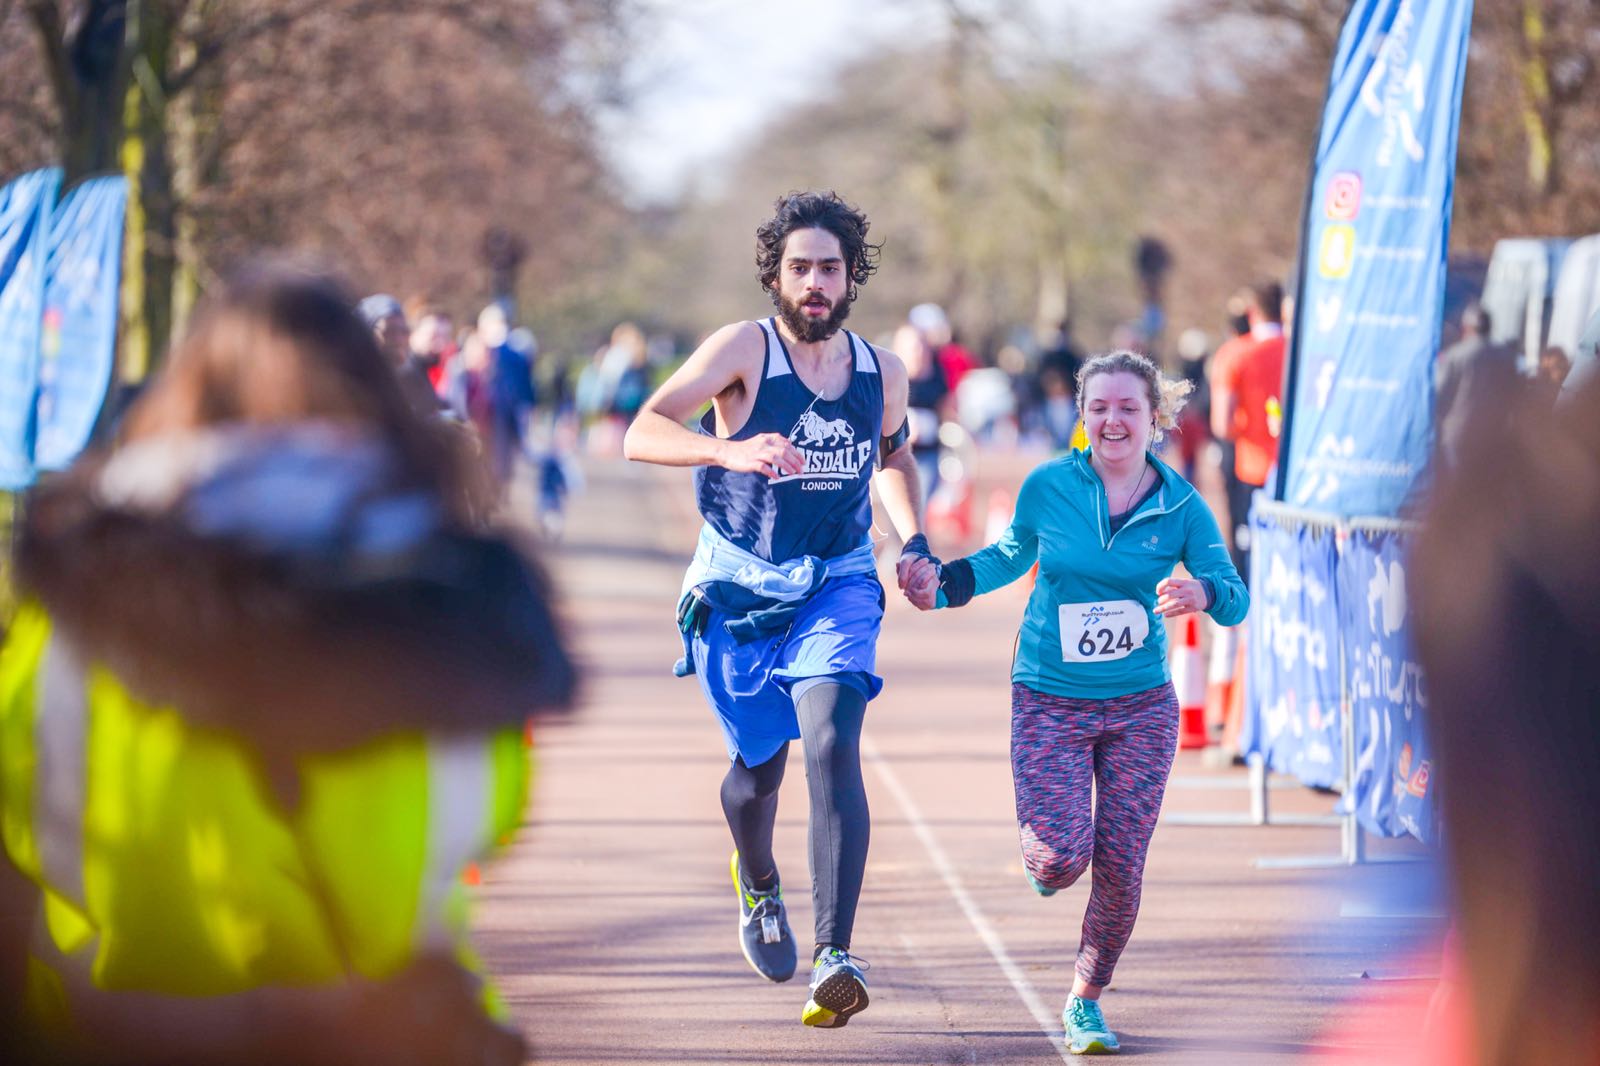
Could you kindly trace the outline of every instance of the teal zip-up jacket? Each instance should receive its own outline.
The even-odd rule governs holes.
[[[1011,524],[997,542],[969,556],[977,595],[1000,588],[1022,576],[1038,561],[1039,575],[1021,624],[1011,679],[1054,696],[1084,699],[1115,698],[1153,688],[1170,680],[1165,625],[1154,612],[1157,585],[1181,561],[1192,576],[1206,581],[1213,598],[1207,612],[1222,625],[1235,625],[1246,617],[1250,598],[1232,563],[1215,519],[1206,503],[1186,480],[1154,456],[1147,457],[1161,479],[1160,485],[1113,534],[1105,490],[1085,448],[1040,465],[1024,480]],[[941,590],[937,606],[949,605]]]

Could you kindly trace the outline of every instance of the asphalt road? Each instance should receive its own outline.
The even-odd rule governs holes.
[[[870,962],[871,1007],[840,1031],[801,1027],[804,971],[782,986],[761,981],[741,958],[727,867],[731,846],[716,792],[726,764],[719,733],[693,681],[670,676],[680,648],[671,610],[696,529],[688,473],[607,461],[589,463],[587,488],[573,501],[565,539],[549,556],[588,673],[582,707],[568,720],[537,731],[538,774],[526,827],[513,847],[485,871],[473,921],[477,946],[540,1063],[995,1063],[1046,1064],[1066,1060],[1059,1029],[1090,878],[1045,900],[1029,890],[1020,865],[1008,760],[1008,659],[1026,591],[1021,582],[960,610],[921,615],[892,594],[878,665],[887,687],[869,709],[865,743],[873,842],[853,950]],[[1429,977],[1443,925],[1429,903],[1430,865],[1375,861],[1351,868],[1265,868],[1256,861],[1335,855],[1338,829],[1316,824],[1228,825],[1249,810],[1245,772],[1180,752],[1150,855],[1139,922],[1102,1005],[1128,1056],[1154,1063],[1274,1063],[1326,1052],[1382,1062],[1387,1026],[1350,1025],[1349,1002],[1368,1002],[1368,1017],[1390,1017]],[[775,841],[793,926],[805,950],[811,925],[805,843],[804,766],[793,746]],[[1271,791],[1274,818],[1303,822],[1331,815],[1334,799],[1275,777]],[[1373,841],[1373,858],[1416,856],[1414,845]]]

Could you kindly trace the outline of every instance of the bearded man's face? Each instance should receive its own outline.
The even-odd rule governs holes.
[[[778,274],[775,295],[780,317],[793,335],[803,342],[814,343],[831,337],[848,317],[850,306],[848,270],[838,238],[824,228],[796,229],[786,239]]]

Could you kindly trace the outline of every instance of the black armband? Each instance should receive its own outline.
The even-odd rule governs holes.
[[[943,565],[941,569],[940,589],[944,594],[948,607],[958,607],[967,604],[975,594],[975,574],[969,560],[959,559]]]
[[[880,438],[879,445],[878,468],[883,469],[887,458],[905,445],[910,437],[909,416],[907,416],[898,430]]]
[[[902,558],[908,555],[914,555],[934,559],[930,545],[925,534],[919,532],[905,542],[900,553]]]

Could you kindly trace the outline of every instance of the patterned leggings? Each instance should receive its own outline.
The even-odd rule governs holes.
[[[1011,749],[1017,811],[1024,865],[1034,880],[1047,888],[1064,888],[1074,883],[1093,864],[1092,884],[1075,969],[1083,980],[1101,988],[1110,982],[1113,969],[1132,932],[1140,902],[1144,864],[1177,746],[1179,706],[1171,683],[1111,700],[1082,700],[1057,697],[1014,683]],[[1097,795],[1091,811],[1091,782]]]

